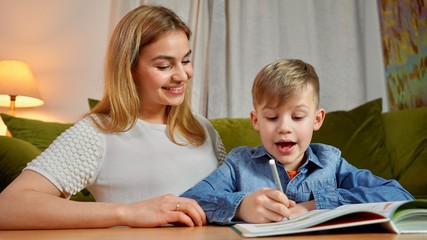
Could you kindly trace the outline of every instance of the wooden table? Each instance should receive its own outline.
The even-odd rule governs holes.
[[[234,230],[227,226],[208,226],[204,227],[170,227],[148,228],[126,228],[122,227],[102,229],[84,229],[62,230],[33,230],[11,231],[0,231],[0,240],[9,239],[30,239],[34,240],[41,239],[58,239],[65,240],[70,239],[89,240],[100,239],[104,240],[115,239],[125,240],[146,239],[161,240],[165,239],[170,240],[213,240],[260,239],[286,239],[290,240],[297,239],[319,240],[350,239],[395,240],[410,240],[427,239],[427,234],[402,234],[402,235],[386,233],[345,233],[347,232],[320,233],[300,235],[279,236],[266,238],[244,238],[237,234]]]

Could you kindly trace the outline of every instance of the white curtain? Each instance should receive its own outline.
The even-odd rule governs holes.
[[[384,71],[380,68],[373,69],[365,64],[373,61],[368,50],[371,43],[366,34],[367,30],[366,13],[374,13],[371,8],[376,6],[375,0],[349,0],[345,1],[331,0],[165,0],[119,0],[113,0],[112,25],[126,12],[143,3],[161,4],[172,9],[188,23],[193,32],[192,42],[194,71],[193,84],[193,110],[203,114],[209,118],[234,117],[247,117],[252,109],[251,90],[253,80],[258,71],[265,65],[279,58],[298,58],[312,64],[318,72],[321,84],[321,105],[328,111],[349,109],[376,97],[384,97],[385,89],[372,93],[368,86],[385,86],[384,79],[378,79],[379,74],[371,71]],[[374,58],[381,59],[381,49]],[[368,79],[374,75],[377,79]],[[379,38],[373,40],[379,42]],[[371,81],[377,81],[374,85]]]

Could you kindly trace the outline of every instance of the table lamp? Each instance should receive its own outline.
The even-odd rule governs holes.
[[[15,116],[15,108],[20,107],[33,107],[42,105],[44,103],[39,92],[34,79],[32,73],[27,64],[21,61],[11,60],[2,60],[0,63],[0,107],[9,107],[9,115]]]

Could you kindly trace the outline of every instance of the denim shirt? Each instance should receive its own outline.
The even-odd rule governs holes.
[[[314,200],[317,209],[330,209],[346,204],[404,200],[413,200],[412,196],[396,180],[386,180],[374,175],[368,170],[356,168],[341,157],[341,152],[337,148],[323,144],[310,144],[306,152],[306,162],[298,169],[298,173],[292,180],[288,175],[285,168],[276,160],[278,171],[283,189],[288,198],[299,203]],[[209,223],[226,224],[231,224],[240,203],[247,194],[263,188],[275,188],[275,183],[268,161],[272,158],[262,145],[256,148],[244,147],[239,147],[232,150],[228,155],[224,163],[215,171],[196,185],[181,195],[196,200],[205,212]]]

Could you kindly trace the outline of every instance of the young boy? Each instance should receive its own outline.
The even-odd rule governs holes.
[[[357,169],[341,157],[339,149],[323,144],[310,144],[313,132],[320,129],[325,116],[325,110],[319,107],[319,82],[317,74],[312,66],[300,60],[278,60],[266,66],[259,72],[254,81],[252,91],[254,110],[250,115],[253,126],[259,132],[263,145],[255,148],[239,147],[232,150],[222,165],[209,176],[183,194],[183,196],[195,199],[204,210],[209,223],[229,224],[236,220],[254,223],[280,221],[284,218],[297,216],[314,209],[324,209],[333,208],[346,204],[414,199],[396,180],[386,180],[376,176],[367,170]],[[269,164],[269,159],[274,159],[284,193],[277,190]]]

